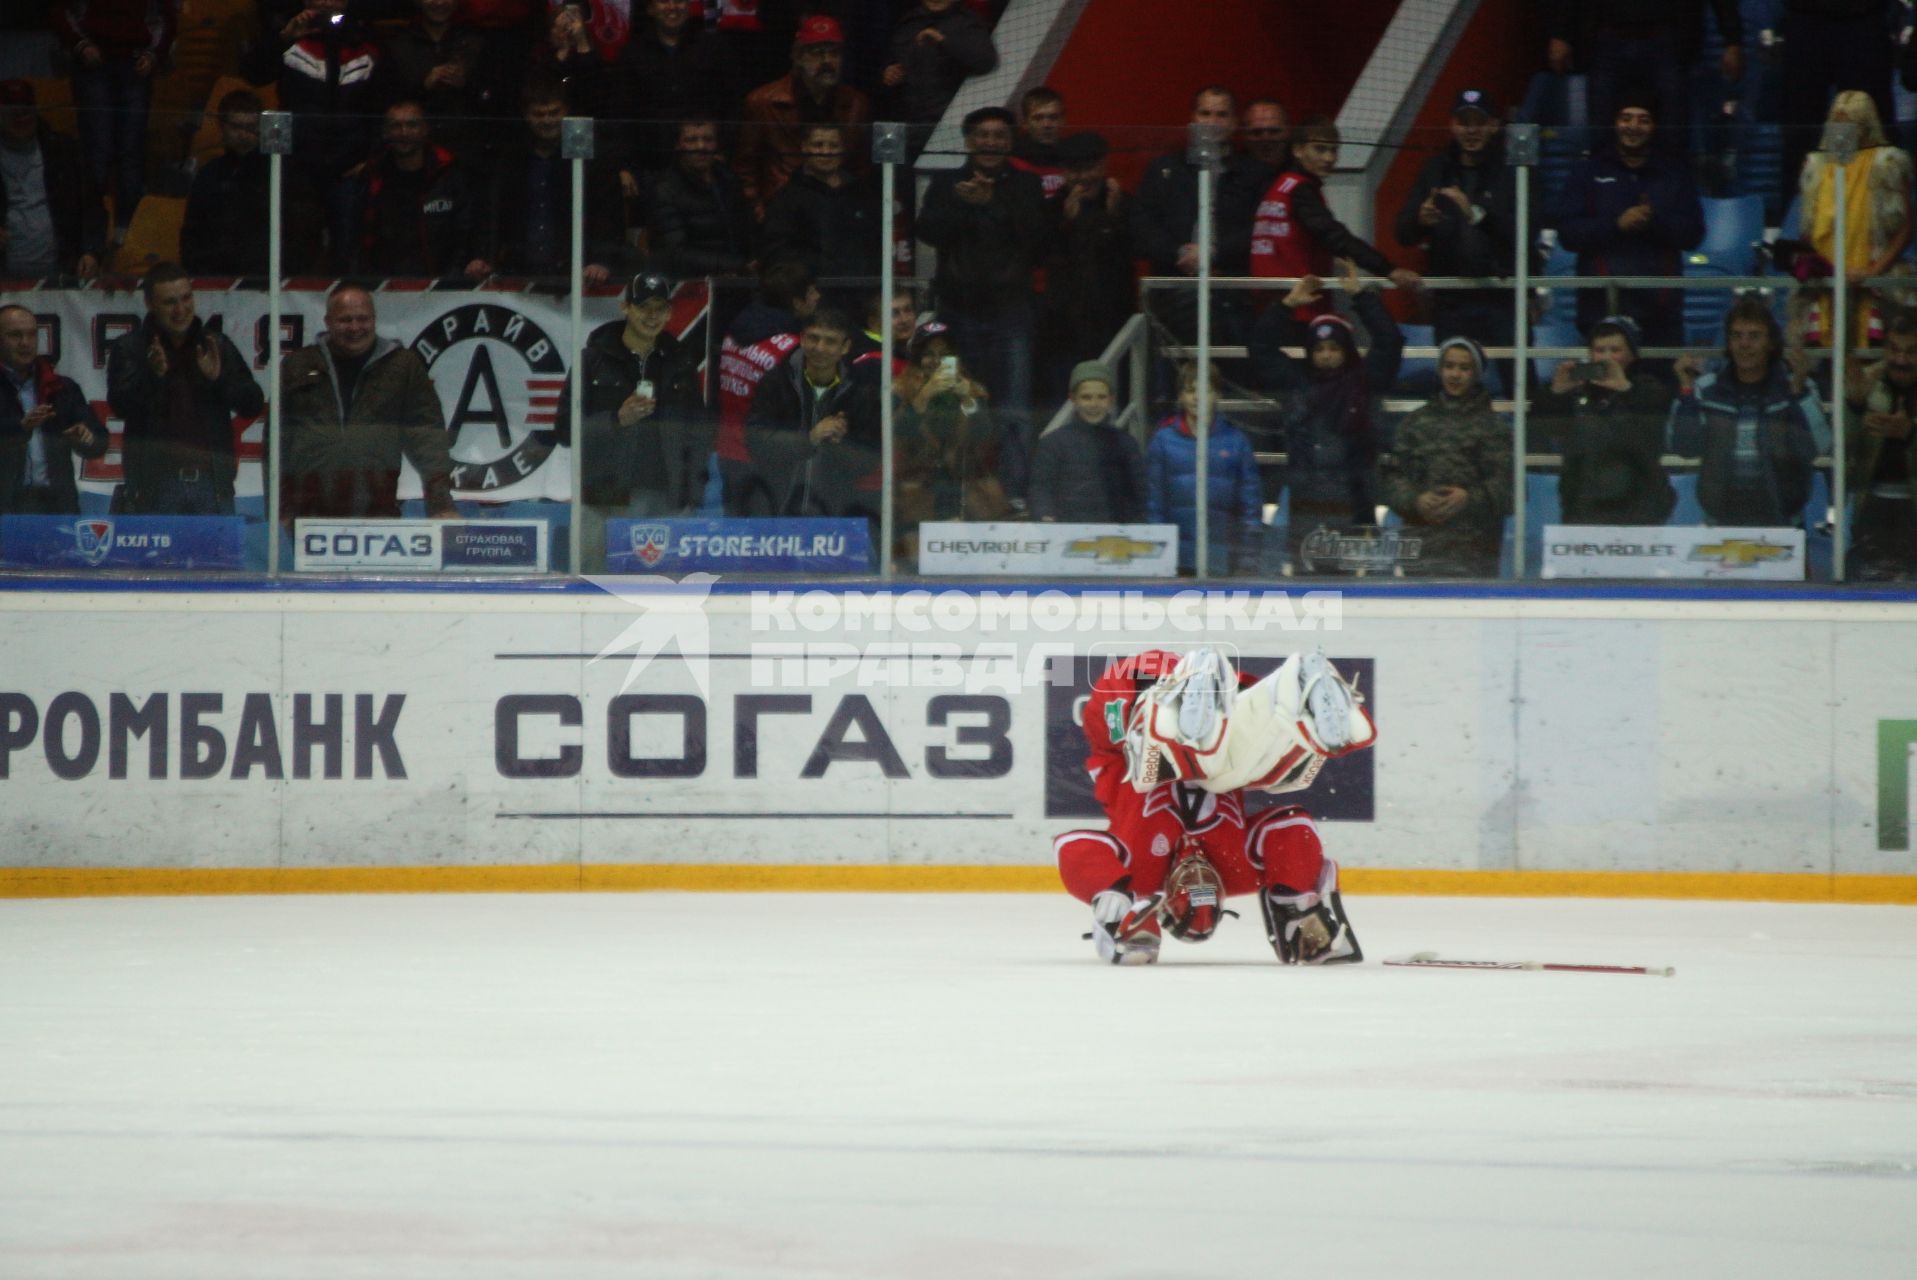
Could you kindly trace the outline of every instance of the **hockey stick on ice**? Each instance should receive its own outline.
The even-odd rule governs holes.
[[[1387,959],[1382,962],[1387,966],[1479,970],[1552,971],[1675,976],[1675,968],[1670,966],[1658,967],[1556,963],[1533,961],[1503,961],[1450,959],[1440,958],[1433,950]]]

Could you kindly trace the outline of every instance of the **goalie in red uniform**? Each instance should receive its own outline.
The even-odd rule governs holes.
[[[1320,653],[1294,655],[1262,681],[1237,672],[1220,651],[1206,647],[1181,656],[1156,649],[1119,661],[1098,677],[1081,719],[1092,752],[1087,763],[1110,829],[1069,831],[1054,840],[1061,877],[1067,890],[1093,908],[1093,940],[1100,958],[1115,964],[1155,963],[1162,932],[1192,943],[1208,938],[1222,919],[1227,896],[1257,893],[1270,940],[1282,963],[1355,963],[1363,957],[1338,893],[1337,864],[1325,857],[1312,816],[1301,806],[1272,807],[1247,822],[1242,792],[1252,790],[1282,793],[1308,788],[1326,760],[1368,748],[1377,734],[1357,692]]]

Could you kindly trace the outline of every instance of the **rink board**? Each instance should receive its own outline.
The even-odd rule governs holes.
[[[1086,819],[1082,737],[1070,721],[1088,674],[1110,654],[1214,639],[1254,664],[1314,646],[1363,677],[1382,734],[1376,751],[1339,764],[1308,797],[1355,886],[1395,892],[1537,893],[1917,900],[1909,833],[1909,743],[1917,737],[1917,605],[1834,601],[1359,596],[1266,598],[1055,591],[1017,607],[979,605],[977,591],[871,592],[652,594],[362,592],[10,593],[0,624],[0,893],[547,888],[1048,888],[1051,836]],[[634,670],[621,633],[657,654]]]

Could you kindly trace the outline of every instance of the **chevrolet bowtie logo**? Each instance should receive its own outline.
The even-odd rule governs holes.
[[[1730,568],[1748,567],[1761,561],[1782,560],[1790,558],[1794,551],[1791,547],[1767,542],[1732,538],[1709,544],[1701,544],[1694,548],[1689,558],[1694,561],[1716,561]]]
[[[1098,563],[1117,564],[1127,563],[1133,559],[1157,554],[1165,544],[1161,542],[1144,541],[1120,535],[1101,535],[1096,537],[1076,539],[1066,545],[1066,555],[1070,557],[1093,557]]]

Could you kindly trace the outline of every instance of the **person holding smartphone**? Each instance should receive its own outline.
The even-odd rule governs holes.
[[[988,390],[964,368],[947,325],[933,318],[917,326],[910,344],[911,362],[895,381],[897,454],[896,465],[899,554],[916,556],[918,524],[927,520],[991,521],[1007,517],[1011,507],[999,470],[1003,431],[991,408]]]
[[[604,566],[607,520],[617,517],[640,518],[689,514],[704,491],[711,434],[697,378],[697,356],[669,332],[675,284],[662,274],[647,272],[632,276],[625,291],[621,319],[599,326],[590,334],[579,363],[583,429],[580,435],[583,505],[580,522],[583,566],[595,572]],[[571,388],[561,391],[553,436],[557,443],[572,446]]]
[[[1630,317],[1612,314],[1591,328],[1589,360],[1561,362],[1539,400],[1540,417],[1556,427],[1555,435],[1563,457],[1560,486],[1563,522],[1572,525],[1646,526],[1664,524],[1677,499],[1662,462],[1665,424],[1672,400],[1669,389],[1638,364],[1639,328]]]

